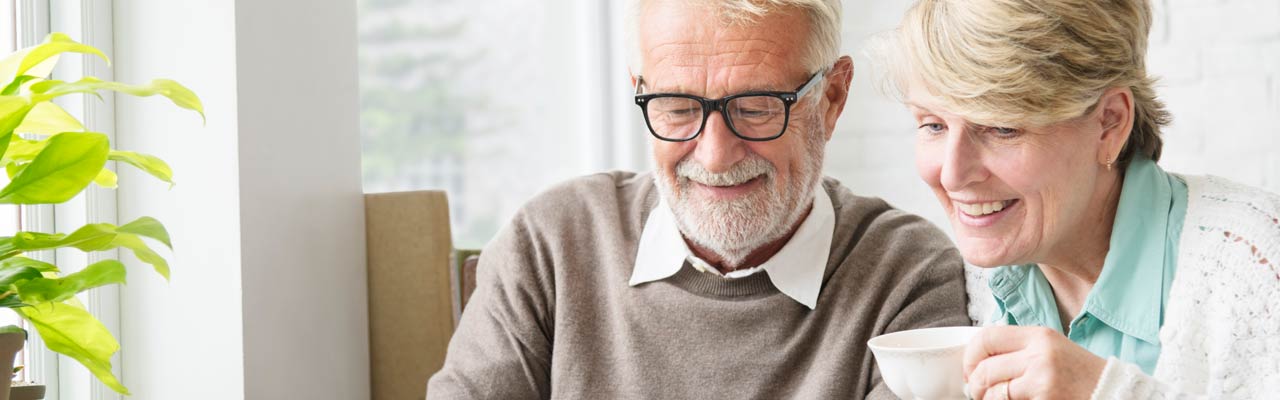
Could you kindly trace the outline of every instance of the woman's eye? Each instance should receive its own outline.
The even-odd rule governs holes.
[[[989,128],[996,136],[1003,137],[1007,138],[1017,136],[1020,132],[1017,128],[994,127]]]
[[[945,130],[945,126],[940,123],[927,123],[920,125],[918,129],[922,129],[927,133],[935,134],[940,133]]]

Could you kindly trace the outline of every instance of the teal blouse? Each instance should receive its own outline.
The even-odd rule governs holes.
[[[1153,371],[1160,351],[1158,332],[1163,323],[1164,309],[1176,266],[1178,245],[1187,205],[1187,186],[1181,179],[1165,172],[1151,160],[1137,156],[1126,169],[1108,251],[1099,278],[1087,296],[1081,311],[1070,323],[1068,339],[1102,358],[1113,357],[1137,365],[1150,375]],[[1012,325],[1049,327],[1063,333],[1053,290],[1036,264],[996,268],[989,283],[996,301],[996,320]]]

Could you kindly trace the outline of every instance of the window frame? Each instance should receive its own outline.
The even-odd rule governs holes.
[[[112,14],[113,2],[108,0],[81,0],[77,1],[52,1],[49,11],[51,31],[64,32],[81,42],[98,48],[109,58],[114,57]],[[88,223],[106,223],[117,224],[117,190],[90,185],[84,193],[71,201],[54,206],[52,214],[58,232],[70,232]],[[116,143],[114,92],[100,92],[100,98],[86,95],[63,98],[65,104],[61,104],[88,127],[107,136],[110,143]],[[78,363],[59,364],[58,388],[62,399],[72,398],[81,399],[86,392],[90,400],[120,400],[124,398],[98,380]],[[118,341],[123,341],[120,325],[120,285],[109,285],[85,292],[79,296],[89,312],[100,320]],[[114,81],[114,73],[101,58],[87,56],[72,56],[61,63],[54,73],[56,79],[71,81],[90,75],[108,81]],[[98,261],[120,258],[120,253],[114,249],[86,254],[74,249],[62,249],[56,257],[64,267],[70,259],[77,270]],[[118,377],[123,379],[121,348],[112,359],[112,371]],[[107,168],[117,173],[116,163],[108,161]]]
[[[582,163],[588,171],[626,170],[641,171],[649,168],[648,130],[642,117],[635,109],[630,99],[634,94],[628,70],[628,54],[631,44],[627,42],[631,36],[626,30],[629,7],[612,1],[576,3],[579,58],[585,79],[594,83],[583,86],[583,92],[578,94],[589,104],[602,105],[579,121],[582,139],[592,151],[583,155]]]
[[[48,13],[48,2],[29,0],[11,0],[14,22],[13,42],[15,50],[35,45],[50,31]],[[58,373],[59,361],[57,354],[47,349],[38,333],[28,328],[29,334],[27,342],[24,347],[31,365],[26,366],[27,380],[35,382],[42,382],[46,387],[47,399],[58,400]],[[53,227],[52,206],[20,206],[20,223],[18,229],[34,231],[50,231]],[[54,257],[51,251],[41,251],[29,254],[32,258],[47,262],[54,262]]]

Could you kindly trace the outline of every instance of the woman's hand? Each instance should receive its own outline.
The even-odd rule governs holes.
[[[971,339],[965,350],[964,361],[964,371],[970,396],[975,399],[1005,399],[1006,393],[1010,399],[1087,399],[1092,393],[1106,364],[1106,360],[1091,353],[1052,329],[1040,327],[992,326],[983,329]]]

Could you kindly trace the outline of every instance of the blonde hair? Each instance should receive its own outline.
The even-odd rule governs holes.
[[[790,8],[805,10],[809,16],[811,37],[806,46],[805,57],[801,60],[807,71],[814,72],[830,67],[839,56],[841,41],[841,28],[842,8],[840,0],[670,0],[689,6],[708,7],[718,12],[721,23],[727,26],[745,26],[753,23],[773,12]],[[644,6],[653,0],[630,0],[629,36],[628,40],[631,47],[630,62],[633,73],[640,74],[641,56],[639,47],[638,28],[638,21]]]
[[[1154,92],[1154,79],[1146,74],[1145,57],[1152,16],[1149,0],[920,0],[907,12],[900,26],[879,40],[872,50],[881,64],[880,73],[888,75],[884,81],[900,95],[905,95],[909,79],[916,79],[943,102],[944,107],[976,123],[995,126],[1043,126],[1075,118],[1090,112],[1105,90],[1115,87],[1128,87],[1133,93],[1135,115],[1132,133],[1116,161],[1123,166],[1138,152],[1158,161],[1162,149],[1161,130],[1171,119]]]

